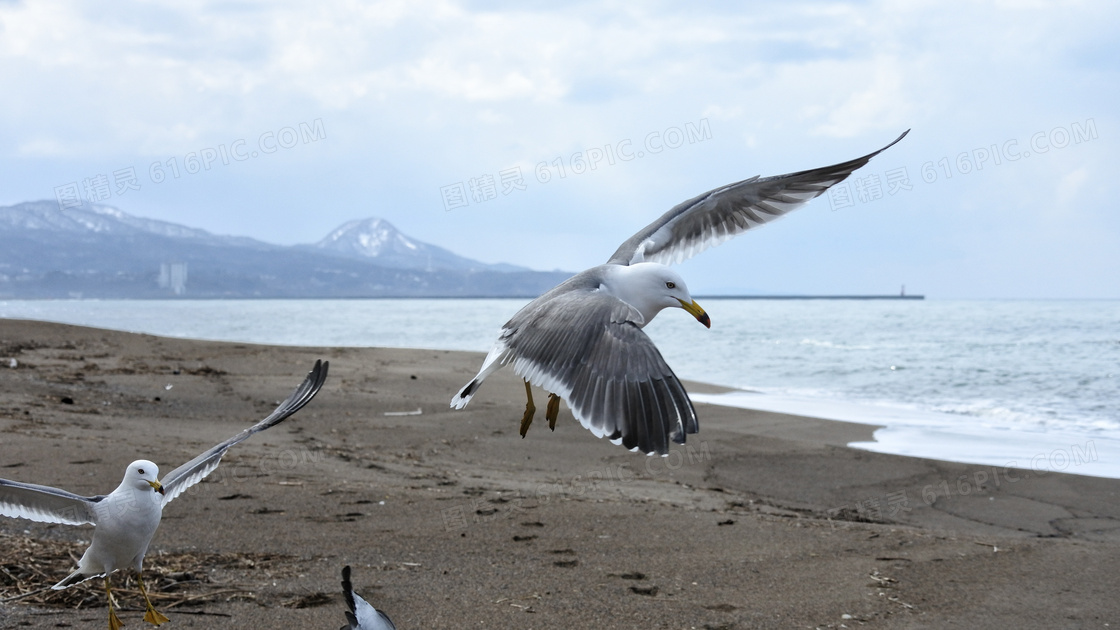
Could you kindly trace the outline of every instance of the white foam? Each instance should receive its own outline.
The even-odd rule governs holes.
[[[970,425],[962,424],[962,415],[940,413],[887,405],[862,404],[747,391],[737,391],[724,394],[690,394],[691,398],[696,402],[882,426],[874,432],[875,442],[853,442],[847,446],[875,452],[958,462],[1027,469],[1037,474],[1053,471],[1099,477],[1120,478],[1120,436],[1108,431],[1084,432],[1045,430],[1032,431],[989,425],[980,421]]]

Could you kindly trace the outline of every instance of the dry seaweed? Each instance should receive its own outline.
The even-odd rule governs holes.
[[[256,599],[249,584],[258,580],[262,572],[271,575],[273,562],[282,558],[278,555],[233,553],[213,554],[185,552],[181,553],[150,553],[145,560],[144,580],[153,604],[162,609],[221,601]],[[72,609],[105,606],[105,596],[102,580],[96,579],[62,590],[50,590],[52,586],[73,571],[87,544],[43,539],[0,533],[0,603],[19,602],[40,606]],[[143,600],[131,571],[114,573],[112,582],[114,598],[123,609],[143,609]]]

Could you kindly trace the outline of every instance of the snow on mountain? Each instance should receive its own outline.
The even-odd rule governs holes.
[[[84,203],[79,206],[63,208],[55,201],[35,201],[0,208],[0,230],[53,230],[75,235],[86,234],[121,236],[147,234],[179,239],[192,239],[215,244],[234,244],[244,246],[272,247],[266,243],[243,237],[219,236],[203,230],[163,221],[130,215],[114,207],[96,204]]]
[[[420,251],[423,245],[412,241],[388,222],[377,217],[367,219],[350,221],[337,228],[316,244],[317,247],[368,257],[376,257],[389,252],[407,253]]]
[[[525,268],[506,264],[486,264],[459,256],[445,249],[409,238],[384,219],[373,217],[348,222],[338,227],[313,246],[340,255],[372,259],[383,266],[435,270],[442,269],[504,271],[525,271]]]

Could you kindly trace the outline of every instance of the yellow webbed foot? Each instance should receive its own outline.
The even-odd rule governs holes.
[[[533,420],[536,408],[533,402],[529,383],[527,380],[525,384],[527,399],[526,409],[520,424],[520,434],[522,438],[524,438]]]
[[[153,608],[149,608],[143,620],[158,627],[158,626],[171,620],[170,619]]]
[[[550,393],[545,416],[548,421],[550,430],[554,432],[559,410],[560,398],[557,394]]]
[[[535,407],[531,402],[526,406],[526,410],[520,423],[520,434],[523,439],[526,435],[528,430],[533,420],[535,412]]]

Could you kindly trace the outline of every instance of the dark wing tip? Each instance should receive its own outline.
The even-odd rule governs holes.
[[[873,155],[880,153],[888,149],[896,144],[906,137],[911,130],[912,129],[907,129],[897,138],[881,149],[877,151]]]
[[[343,567],[342,572],[342,580],[341,584],[346,602],[347,606],[351,612],[355,612],[356,608],[353,593],[353,588],[351,580],[351,567],[348,565]]]
[[[325,383],[329,370],[329,361],[318,359],[312,369],[308,374],[308,379],[314,382],[310,395],[313,396],[318,392]]]
[[[286,417],[301,409],[315,397],[324,385],[329,371],[329,361],[319,359],[304,380],[289,397],[278,408],[275,413],[279,413]]]
[[[793,177],[808,175],[833,173],[842,177],[825,188],[845,180],[852,172],[865,165],[873,158],[895,145],[908,135],[911,129],[907,129],[894,140],[885,146],[864,156],[829,166],[797,172],[786,175],[782,175],[765,178],[767,180],[778,180]],[[820,192],[824,192],[823,188]]]

